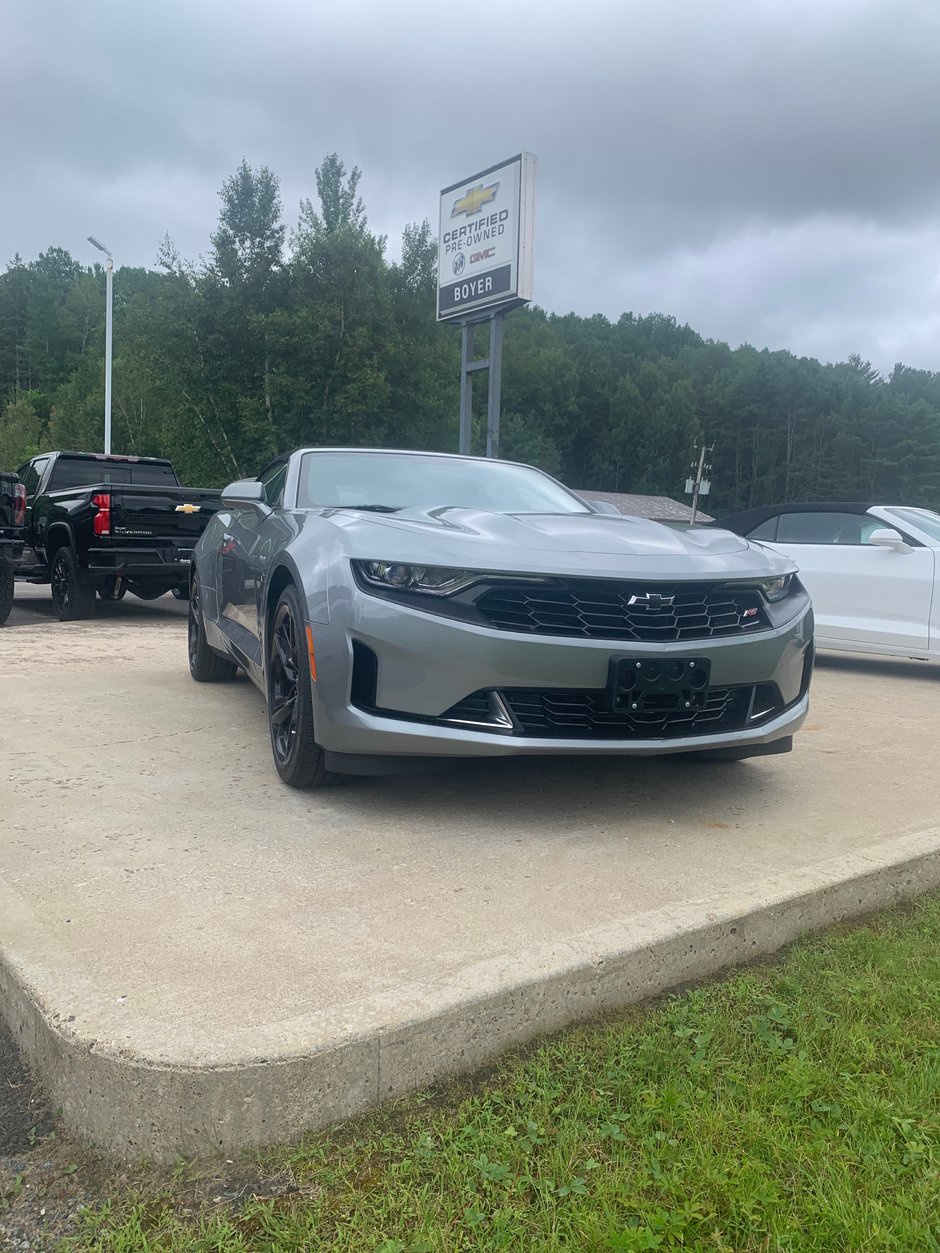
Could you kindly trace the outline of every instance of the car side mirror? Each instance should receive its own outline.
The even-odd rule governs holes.
[[[591,508],[596,512],[601,514],[618,516],[623,516],[617,506],[611,502],[600,500],[589,502]]]
[[[912,546],[906,542],[898,531],[892,528],[884,527],[872,531],[867,540],[869,545],[891,548],[900,553],[909,553],[913,551]]]
[[[238,480],[230,484],[222,490],[222,504],[232,508],[253,508],[265,514],[271,511],[264,500],[264,485],[259,480]]]

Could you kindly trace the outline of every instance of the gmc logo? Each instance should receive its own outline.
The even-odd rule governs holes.
[[[483,251],[481,251],[471,254],[470,259],[471,264],[488,259],[495,255],[495,247],[490,247]]]

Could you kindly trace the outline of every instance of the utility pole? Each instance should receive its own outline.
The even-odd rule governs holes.
[[[700,450],[697,462],[693,461],[691,468],[693,475],[686,480],[685,492],[692,495],[690,526],[695,524],[699,506],[700,498],[709,494],[710,490],[710,480],[707,476],[711,474],[711,463],[706,461],[706,456],[711,457],[714,450],[714,445],[697,445],[693,445]]]

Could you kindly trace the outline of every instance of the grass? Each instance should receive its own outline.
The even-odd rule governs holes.
[[[505,1063],[477,1084],[411,1099],[395,1108],[256,1160],[240,1198],[203,1196],[198,1173],[181,1164],[175,1180],[119,1196],[96,1213],[86,1213],[72,1247],[101,1253],[320,1250],[360,1253],[461,1253],[473,1250],[708,1250],[712,1252],[890,1250],[918,1253],[940,1250],[940,898],[883,914],[864,927],[835,931],[796,946],[778,963],[752,968],[592,1027],[571,1031]]]

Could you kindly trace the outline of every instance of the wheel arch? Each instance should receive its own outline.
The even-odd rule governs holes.
[[[72,532],[67,523],[61,522],[55,522],[48,528],[45,545],[46,561],[50,567],[57,552],[63,547],[69,547],[75,550]]]
[[[267,647],[273,615],[279,599],[286,587],[292,585],[300,591],[300,581],[296,571],[293,567],[281,561],[272,573],[266,588],[264,610],[262,647],[263,657],[267,657]]]

